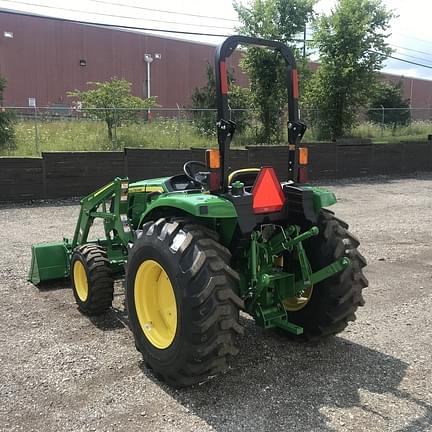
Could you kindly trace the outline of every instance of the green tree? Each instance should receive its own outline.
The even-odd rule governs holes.
[[[263,143],[279,143],[283,137],[285,122],[284,114],[287,100],[286,83],[286,65],[280,55],[272,51],[255,48],[248,48],[241,66],[247,71],[250,80],[254,106],[259,114],[261,125],[258,135],[259,141]],[[242,26],[237,30],[242,34],[249,36],[258,37],[279,41],[288,45],[295,51],[295,55],[298,60],[298,66],[301,89],[308,74],[306,59],[302,59],[295,45],[296,36],[303,32],[307,22],[311,19],[315,0],[252,0],[246,5],[234,1],[234,8],[237,12]]]
[[[216,90],[214,68],[207,62],[206,69],[206,73],[207,81],[204,87],[194,89],[192,95],[192,107],[198,110],[194,112],[194,123],[200,133],[204,135],[211,136],[216,135],[216,116],[214,111],[198,111],[201,109],[216,109]],[[232,110],[250,108],[251,104],[250,94],[250,90],[236,85],[232,69],[228,73],[229,91],[228,95],[229,105]],[[233,115],[233,119],[236,123],[237,127],[237,132],[243,132],[250,124],[249,119],[250,115],[246,112],[238,112],[234,111]]]
[[[381,81],[378,84],[370,101],[370,107],[374,110],[368,110],[368,119],[375,123],[390,125],[394,127],[398,125],[405,125],[410,122],[411,118],[409,107],[409,100],[403,98],[403,93],[402,82],[396,83],[385,82]]]
[[[0,76],[0,136],[0,150],[5,149],[12,149],[16,148],[15,135],[15,127],[16,117],[14,111],[6,110],[2,107],[3,103],[3,94],[6,87],[7,82],[6,77]]]
[[[90,112],[97,118],[106,122],[108,137],[113,142],[113,128],[121,125],[123,122],[135,119],[137,114],[137,109],[144,109],[154,107],[156,104],[155,98],[142,99],[131,94],[131,83],[123,79],[118,79],[114,77],[110,81],[102,82],[88,82],[87,84],[96,87],[85,91],[75,90],[67,93],[69,97],[73,97],[80,101],[84,109],[95,110]]]
[[[339,0],[329,16],[322,16],[317,19],[314,25],[314,46],[319,49],[320,59],[320,66],[309,82],[306,102],[309,107],[318,108],[319,114],[316,119],[320,139],[336,139],[348,135],[356,122],[358,110],[367,103],[378,79],[378,71],[383,67],[383,62],[392,51],[388,46],[386,41],[389,22],[393,15],[382,5],[381,0]]]

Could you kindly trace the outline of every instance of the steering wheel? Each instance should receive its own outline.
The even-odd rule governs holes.
[[[207,165],[205,163],[198,161],[188,161],[183,165],[183,169],[184,173],[187,177],[189,179],[193,182],[198,184],[202,186],[207,186],[205,181],[207,177],[208,172],[204,172],[199,168],[207,168]]]

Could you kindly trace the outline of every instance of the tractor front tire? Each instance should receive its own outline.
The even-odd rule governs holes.
[[[238,274],[228,265],[232,254],[218,242],[217,234],[205,227],[181,219],[169,221],[160,218],[158,221],[145,223],[130,252],[126,276],[126,299],[130,325],[134,335],[136,347],[140,351],[147,366],[152,369],[156,376],[175,387],[183,387],[205,381],[226,369],[229,357],[238,353],[235,343],[236,334],[244,332],[239,322],[239,309],[244,307],[243,302],[236,294],[238,287]]]
[[[304,247],[310,262],[313,271],[317,271],[344,256],[348,257],[351,263],[347,268],[331,277],[322,281],[313,287],[310,299],[305,306],[298,310],[288,312],[289,321],[303,327],[305,338],[314,340],[339,333],[346,328],[348,322],[356,319],[355,313],[358,307],[364,305],[362,290],[368,286],[368,282],[362,271],[366,264],[366,260],[358,251],[359,241],[348,230],[348,225],[343,221],[335,217],[333,213],[327,210],[321,210],[318,222],[319,234],[304,242]]]
[[[95,244],[86,244],[76,248],[73,253],[71,259],[71,276],[73,292],[76,302],[80,311],[87,315],[100,315],[110,308],[112,304],[114,288],[114,282],[107,254],[104,248]]]

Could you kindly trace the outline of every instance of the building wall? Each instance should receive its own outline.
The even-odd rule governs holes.
[[[396,83],[402,82],[402,86],[404,94],[404,98],[410,101],[411,105],[414,109],[412,115],[412,117],[418,120],[432,120],[432,80],[427,80],[389,74],[383,74],[386,80]]]
[[[151,68],[151,94],[157,96],[158,103],[163,107],[189,106],[193,88],[204,85],[206,80],[205,75],[206,62],[214,63],[215,46],[147,35],[143,33],[124,31],[36,17],[19,16],[2,12],[0,16],[0,74],[6,76],[8,82],[3,101],[4,106],[28,106],[28,98],[35,97],[38,106],[49,106],[55,103],[71,103],[66,96],[67,91],[88,88],[86,83],[90,81],[103,81],[115,76],[125,79],[133,83],[132,92],[138,96],[145,96],[146,65],[144,61],[144,53],[161,53],[162,59],[153,61]],[[432,81],[384,74],[387,80],[396,81],[403,80],[404,97],[410,100],[413,107],[430,109],[420,110],[416,113],[415,118],[432,118]],[[230,66],[234,68],[235,74],[238,84],[247,85],[247,79],[238,66],[240,55],[237,51],[230,59]],[[13,38],[4,37],[4,31],[13,33]],[[86,60],[86,66],[80,66],[80,59]],[[311,69],[316,69],[317,65],[311,62]]]
[[[6,76],[8,82],[4,97],[4,106],[27,106],[29,97],[36,97],[38,107],[60,102],[68,103],[67,91],[87,88],[87,82],[107,80],[114,76],[125,79],[133,83],[132,93],[139,96],[145,96],[146,64],[144,60],[144,53],[161,53],[162,59],[153,61],[151,68],[151,94],[158,96],[158,103],[164,107],[172,107],[188,105],[193,87],[205,85],[205,62],[214,63],[215,47],[197,43],[150,36],[139,33],[109,29],[93,26],[32,17],[19,16],[0,12],[0,74]],[[245,84],[247,79],[236,66],[235,71],[239,84]],[[238,65],[239,53],[232,55],[231,65]],[[4,37],[4,31],[13,32],[13,38]],[[86,66],[80,66],[80,59],[86,60]]]

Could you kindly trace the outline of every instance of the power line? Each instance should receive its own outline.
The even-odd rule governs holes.
[[[432,41],[430,40],[423,39],[410,35],[403,33],[399,33],[400,36],[403,36],[408,38],[417,40],[421,42],[429,44],[429,45],[432,44]],[[397,34],[395,35],[399,34],[397,32],[393,34]]]
[[[427,65],[411,61],[403,59],[389,55],[388,58],[390,58],[399,61],[414,65],[430,69],[432,69],[432,67],[431,65]]]
[[[134,20],[155,22],[159,23],[168,24],[182,25],[189,26],[210,28],[232,30],[232,27],[219,26],[207,25],[203,24],[185,23],[170,21],[160,20],[145,18],[140,18],[122,15],[115,15],[92,11],[86,11],[75,9],[65,8],[61,7],[38,4],[26,2],[7,0],[9,4],[10,3],[21,5],[32,6],[44,8],[49,9],[60,10],[68,12],[75,12],[94,15],[107,17],[112,18],[120,18]]]
[[[122,25],[110,24],[87,21],[81,21],[70,19],[54,17],[45,16],[32,13],[28,13],[17,11],[12,11],[1,7],[0,12],[8,13],[14,15],[32,17],[36,17],[42,19],[53,20],[61,22],[69,22],[79,24],[84,24],[117,29],[137,30],[167,33],[214,37],[228,37],[231,35],[223,34],[217,34],[196,32],[192,32],[172,30],[157,29],[140,27]],[[388,55],[387,57],[395,60],[414,65],[427,68],[432,70],[432,66]],[[303,39],[293,41],[299,42],[303,42]],[[381,54],[375,51],[370,51],[374,53]]]
[[[420,61],[431,63],[432,61],[431,59],[427,59],[415,56],[414,56],[400,52],[401,51],[396,51],[396,54],[401,55],[405,57],[412,58],[418,60],[422,60]]]
[[[415,56],[408,54],[403,53],[397,50],[396,49],[396,53],[403,56],[419,60],[426,62],[431,62],[431,60],[430,59],[426,59],[422,57]],[[408,48],[406,47],[399,46],[392,44],[388,44],[391,46],[397,48],[411,51],[424,54],[424,55],[428,55],[432,56],[432,53],[428,53],[426,52]],[[306,39],[306,43],[310,44],[314,41],[311,39]]]
[[[67,22],[79,24],[91,25],[101,27],[120,29],[146,31],[166,33],[179,34],[199,36],[218,37],[228,37],[233,35],[231,34],[221,34],[185,31],[160,29],[143,27],[135,26],[129,26],[121,24],[115,24],[103,23],[91,21],[81,21],[68,18],[63,18],[51,16],[42,15],[35,13],[30,13],[7,9],[5,8],[0,8],[0,12],[7,13],[14,15],[30,17],[36,17],[42,19],[53,20],[63,22]],[[303,42],[303,39],[293,39],[293,42]]]
[[[0,12],[8,13],[14,15],[30,17],[36,17],[40,19],[52,20],[62,22],[68,22],[78,24],[82,24],[116,29],[120,29],[146,31],[167,33],[174,34],[179,34],[200,36],[219,37],[226,37],[231,36],[226,34],[219,34],[209,33],[195,32],[175,30],[171,30],[150,28],[113,24],[95,22],[91,21],[82,21],[71,19],[48,16],[41,15],[34,13],[29,13],[12,10],[9,10],[4,8],[0,8]]]
[[[151,8],[133,5],[119,3],[102,0],[90,0],[97,3],[114,5],[116,6],[144,10],[170,14],[189,16],[193,17],[202,18],[206,18],[216,20],[230,21],[232,22],[239,23],[239,21],[234,19],[219,17],[214,17],[206,15],[201,15],[189,13],[174,11],[170,11]]]
[[[409,63],[415,65],[422,66],[420,67],[432,68],[432,65],[428,65],[411,61],[389,55],[386,57],[403,62]],[[421,60],[426,62],[430,62],[431,60],[418,57],[396,51],[397,54],[407,57]],[[383,54],[375,51],[370,50],[370,52],[381,54]],[[306,40],[307,43],[313,42],[313,40],[308,39],[310,40]],[[389,45],[393,46],[397,46],[395,45],[389,44]],[[404,48],[402,47],[398,47],[402,49]]]
[[[396,45],[392,44],[388,44],[394,47],[410,51],[426,55],[431,56],[432,56],[432,52],[427,52],[410,48]]]

